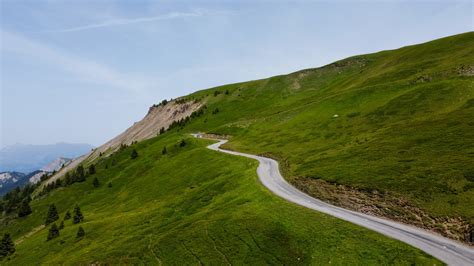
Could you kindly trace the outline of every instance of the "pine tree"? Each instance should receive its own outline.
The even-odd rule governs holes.
[[[59,216],[56,208],[54,204],[51,204],[49,207],[47,215],[45,221],[45,225],[47,225],[59,219]]]
[[[159,134],[161,135],[161,134],[165,133],[165,129],[163,126],[160,130]]]
[[[180,147],[184,147],[186,144],[185,140],[183,138],[180,143]]]
[[[96,176],[93,181],[93,185],[95,188],[99,187],[100,184],[98,179]]]
[[[90,174],[88,175],[92,175],[96,173],[96,170],[94,164],[91,164],[89,167],[88,173]]]
[[[83,238],[85,236],[85,232],[83,228],[80,226],[79,226],[76,236],[76,238]]]
[[[57,223],[53,223],[50,228],[48,233],[47,240],[48,241],[53,239],[57,237],[59,237],[59,230],[56,224]]]
[[[76,180],[77,182],[81,182],[85,181],[86,177],[85,179],[85,174],[84,167],[81,165],[79,165],[76,170],[75,177],[76,175]]]
[[[64,227],[64,220],[62,220],[59,226],[59,230],[62,230]]]
[[[14,243],[8,233],[5,233],[0,243],[0,259],[1,259],[14,253],[15,251]]]
[[[73,183],[73,181],[71,177],[71,175],[68,171],[65,176],[65,185],[69,185]]]
[[[28,199],[24,199],[21,204],[19,210],[18,215],[19,217],[23,217],[28,215],[32,213],[32,212],[31,208],[29,204],[29,200]]]
[[[71,219],[71,214],[69,210],[68,210],[65,215],[64,218],[64,220],[68,220]]]
[[[112,183],[110,181],[108,184],[109,189],[110,188],[112,187]]]
[[[78,205],[76,205],[74,209],[74,213],[73,222],[75,224],[82,222],[84,219],[84,217]]]
[[[138,157],[138,154],[136,150],[134,149],[133,148],[131,155],[131,159],[134,159]]]
[[[167,152],[166,146],[165,146],[162,151],[162,153],[164,156]]]

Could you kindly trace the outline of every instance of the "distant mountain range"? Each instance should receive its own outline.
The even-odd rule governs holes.
[[[93,147],[92,145],[86,144],[56,143],[58,144],[44,145],[33,145],[17,144],[6,147],[0,150],[0,172],[19,172],[27,174],[40,169],[46,166],[54,160],[61,158],[74,158],[89,152]]]
[[[17,187],[21,187],[29,183],[35,184],[40,181],[42,176],[45,174],[49,174],[60,169],[71,161],[71,159],[61,157],[54,160],[45,166],[38,170],[33,171],[27,174],[22,173],[14,171],[8,172],[0,172],[0,196],[4,195],[11,190]]]
[[[38,177],[33,180],[37,180],[35,182],[39,181],[41,176],[45,173],[42,171],[38,170],[32,172],[28,174],[26,174],[19,172],[6,172],[0,173],[0,196],[1,196],[5,194],[11,190],[17,187],[20,187],[26,185],[33,177],[37,176]]]

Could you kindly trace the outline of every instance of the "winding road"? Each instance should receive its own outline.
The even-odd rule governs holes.
[[[289,201],[297,204],[344,220],[364,227],[401,241],[420,249],[444,262],[449,265],[474,265],[474,249],[457,242],[432,233],[425,230],[392,221],[345,209],[329,204],[314,198],[300,191],[291,185],[284,179],[279,170],[278,162],[272,159],[254,155],[221,149],[220,146],[228,141],[226,140],[219,140],[218,142],[208,146],[209,149],[225,153],[254,159],[259,161],[259,165],[257,169],[258,176],[262,184],[275,194]],[[202,134],[193,134],[194,137],[201,138]]]

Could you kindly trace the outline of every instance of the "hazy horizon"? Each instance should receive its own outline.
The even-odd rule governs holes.
[[[41,145],[64,142],[71,143],[86,143],[97,146],[117,135],[145,115],[149,106],[164,99],[175,98],[198,90],[225,84],[258,79],[324,65],[349,56],[397,48],[473,30],[473,5],[471,1],[433,2],[429,1],[411,2],[358,2],[339,1],[334,3],[320,2],[250,2],[230,3],[181,1],[177,3],[154,1],[135,3],[124,1],[107,1],[82,3],[77,1],[52,2],[48,1],[1,1],[1,115],[0,148],[17,143]]]

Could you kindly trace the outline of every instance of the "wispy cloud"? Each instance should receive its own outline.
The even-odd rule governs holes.
[[[92,29],[102,28],[109,27],[126,25],[142,23],[158,21],[191,17],[200,17],[204,15],[204,10],[200,9],[191,12],[173,12],[171,13],[148,17],[128,18],[124,18],[107,20],[102,22],[84,25],[77,26],[63,29],[52,30],[42,31],[45,32],[71,32],[82,31]]]
[[[63,71],[69,72],[78,78],[88,82],[126,90],[136,95],[143,95],[150,87],[154,82],[143,77],[137,77],[131,76],[126,73],[122,73],[106,65],[54,48],[45,44],[25,37],[16,33],[3,30],[0,30],[2,40],[1,53],[15,53],[33,58],[37,61],[41,61],[49,64]]]

